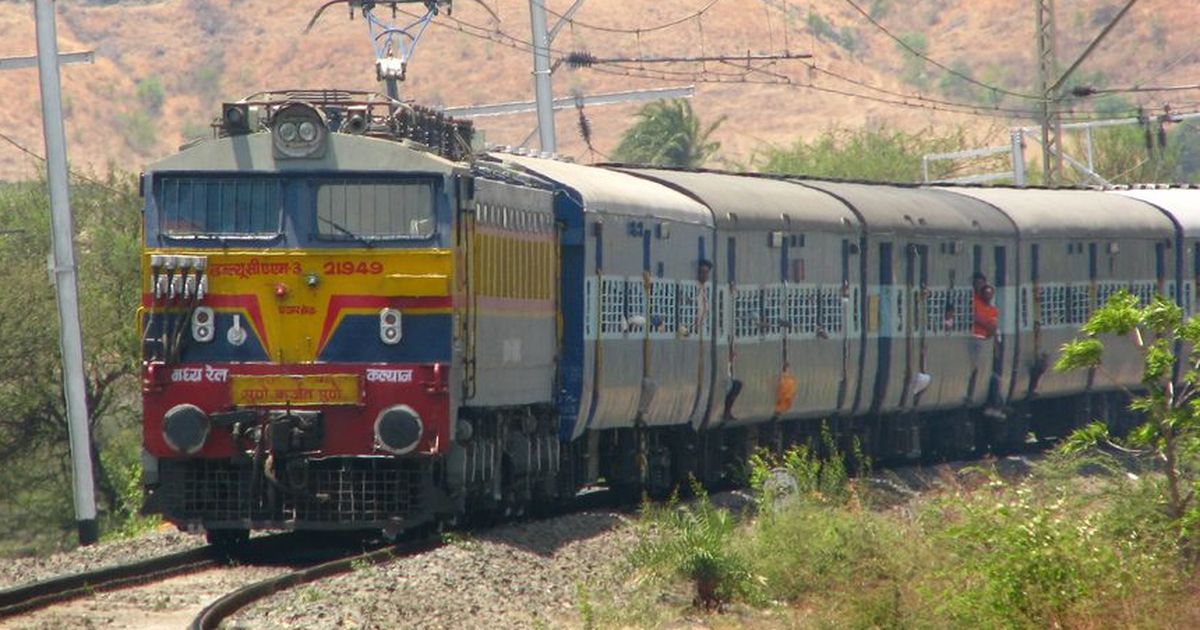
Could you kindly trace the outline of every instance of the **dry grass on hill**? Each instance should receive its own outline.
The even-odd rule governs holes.
[[[343,8],[331,9],[308,36],[300,33],[319,1],[281,3],[264,0],[181,0],[120,2],[60,0],[58,25],[61,50],[96,49],[99,58],[93,66],[69,66],[63,71],[70,152],[74,164],[134,170],[173,151],[189,135],[203,132],[218,104],[266,88],[329,86],[376,89],[365,25],[349,21]],[[820,67],[899,94],[916,92],[896,43],[866,21],[844,0],[719,0],[702,16],[669,28],[639,35],[596,31],[582,23],[634,29],[676,20],[708,5],[711,0],[662,0],[652,3],[623,0],[591,0],[575,15],[580,24],[563,29],[554,46],[561,51],[585,49],[599,55],[683,55],[780,51],[811,52]],[[757,146],[811,137],[832,126],[888,125],[911,131],[966,125],[980,138],[998,138],[1013,120],[963,115],[849,98],[795,86],[698,83],[694,108],[706,121],[726,117],[716,137],[725,144],[724,156],[735,164],[749,164]],[[526,0],[481,0],[501,18],[497,24],[477,2],[458,0],[452,19],[442,15],[426,34],[411,66],[405,94],[425,104],[452,105],[531,99],[529,53],[504,44],[530,38]],[[1034,75],[1033,15],[1030,3],[993,0],[860,0],[892,33],[911,38],[923,35],[932,58],[1016,91],[1029,91]],[[1200,68],[1200,55],[1192,54],[1198,10],[1190,4],[1156,0],[1139,3],[1082,70],[1103,75],[1111,85],[1190,82]],[[5,94],[0,132],[40,152],[41,143],[36,70],[0,72],[0,93]],[[1057,8],[1063,63],[1073,59],[1120,5],[1111,0],[1084,0]],[[661,82],[563,68],[555,74],[556,95],[692,84],[691,76]],[[0,57],[33,54],[35,46],[29,3],[0,0]],[[611,152],[638,106],[595,107],[587,111],[599,153]],[[534,128],[533,115],[481,119],[490,142],[518,145]],[[769,68],[795,82],[849,91],[860,89],[791,60]],[[560,112],[556,119],[561,151],[589,160],[579,136],[574,110]],[[0,180],[30,175],[31,158],[0,142]],[[915,80],[926,82],[922,94],[960,102],[939,89],[947,74],[918,63]],[[158,111],[137,98],[138,81],[158,81],[164,97]],[[453,19],[484,26],[493,40],[469,36],[456,29]],[[1189,108],[1187,92],[1173,94],[1177,111]],[[565,11],[569,0],[547,0],[551,11]],[[738,72],[734,67],[708,64],[707,73]],[[1163,96],[1146,95],[1142,102],[1157,109]],[[1028,102],[1010,98],[1003,106],[1026,109]]]

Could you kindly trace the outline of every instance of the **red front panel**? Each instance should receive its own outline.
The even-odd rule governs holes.
[[[280,403],[235,407],[233,403],[233,380],[238,375],[269,376],[358,375],[361,389],[358,404],[321,405],[316,404],[296,405],[293,409],[323,412],[323,446],[317,456],[390,454],[376,447],[374,422],[382,409],[399,404],[407,405],[420,415],[424,429],[421,440],[412,455],[441,455],[450,445],[449,426],[448,366],[444,364],[367,365],[361,364],[308,364],[288,365],[215,363],[170,365],[151,363],[143,367],[144,445],[151,455],[158,457],[181,457],[164,440],[162,430],[163,415],[177,404],[192,404],[209,414],[241,410],[252,410],[267,413],[286,409],[288,405]],[[193,458],[227,458],[253,446],[235,444],[228,429],[213,426],[203,447]]]

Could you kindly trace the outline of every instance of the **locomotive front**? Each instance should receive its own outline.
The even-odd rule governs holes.
[[[145,197],[142,303],[137,318],[142,341],[146,506],[182,528],[205,528],[211,540],[235,540],[258,528],[399,531],[429,520],[445,505],[432,476],[450,442],[454,275],[452,223],[459,190],[466,180],[454,154],[464,128],[377,95],[323,91],[316,93],[265,94],[225,106],[215,139],[199,143],[149,168],[142,183]],[[417,134],[446,141],[450,156],[403,139]]]

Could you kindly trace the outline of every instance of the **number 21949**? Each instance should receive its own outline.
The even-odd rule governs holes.
[[[358,262],[350,261],[329,261],[324,263],[323,268],[324,273],[328,275],[377,275],[383,273],[383,264],[377,261],[371,262],[362,261]]]

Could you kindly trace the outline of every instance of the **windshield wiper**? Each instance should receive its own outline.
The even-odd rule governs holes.
[[[319,220],[324,222],[345,236],[346,236],[361,243],[368,248],[373,247],[374,242],[348,229],[336,222],[324,217],[318,217]]]

